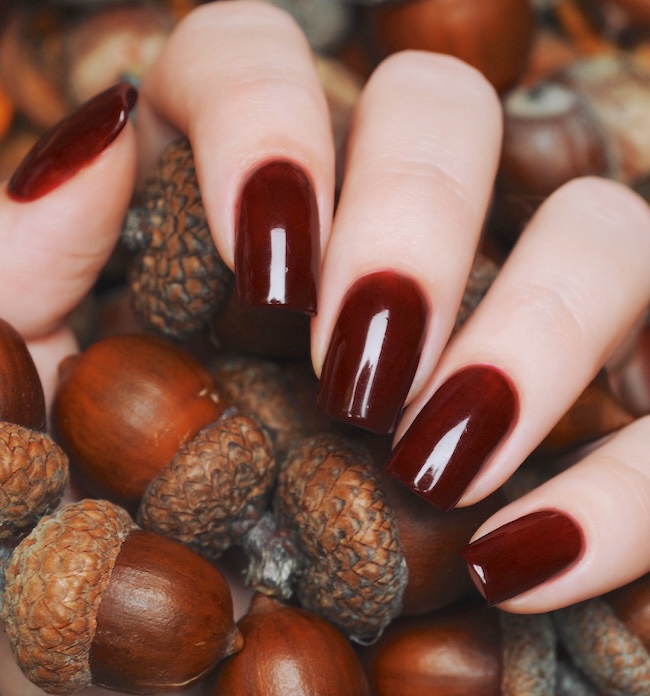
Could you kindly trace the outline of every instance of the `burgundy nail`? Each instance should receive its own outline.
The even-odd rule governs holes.
[[[11,178],[8,185],[8,194],[14,200],[24,202],[34,200],[48,193],[69,179],[110,145],[122,130],[137,99],[137,90],[130,84],[122,82],[91,98],[41,137],[29,152]]]
[[[490,456],[512,428],[518,415],[518,399],[512,382],[499,370],[489,365],[476,365],[461,369],[447,380],[430,399],[396,446],[386,466],[388,473],[441,510],[452,509]]]
[[[479,588],[490,605],[498,604],[535,587],[555,576],[576,562],[583,552],[584,543],[582,531],[571,518],[561,512],[553,510],[540,510],[508,523],[473,542],[461,552],[477,582]]]
[[[297,167],[287,162],[268,163],[253,173],[245,185],[242,193],[236,234],[235,257],[236,282],[240,304],[247,306],[273,306],[302,311],[312,316],[317,311],[317,289],[320,259],[319,224],[315,194],[307,176]]]
[[[345,296],[342,309],[333,332],[323,367],[317,397],[317,406],[329,416],[347,421],[374,432],[387,433],[394,429],[401,412],[419,361],[427,323],[427,305],[416,283],[405,276],[389,271],[381,271],[363,277],[356,282]]]

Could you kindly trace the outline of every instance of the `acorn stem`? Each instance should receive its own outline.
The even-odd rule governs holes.
[[[243,546],[249,561],[246,578],[246,584],[261,593],[281,598],[286,600],[292,597],[296,575],[300,573],[301,567],[300,556],[295,543],[288,532],[283,529],[278,529],[274,516],[271,512],[266,512],[246,535]]]

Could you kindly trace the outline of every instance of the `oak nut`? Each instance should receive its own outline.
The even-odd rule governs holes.
[[[6,570],[3,610],[7,633],[17,662],[28,679],[50,694],[74,694],[92,684],[131,694],[163,693],[188,687],[204,677],[221,659],[241,648],[241,636],[234,623],[232,601],[228,585],[218,569],[178,542],[138,529],[124,509],[106,501],[88,499],[62,506],[56,514],[43,518],[13,553]]]
[[[414,617],[395,619],[375,645],[360,650],[376,696],[396,696],[403,693],[412,696],[446,696],[450,694],[471,694],[475,696],[547,696],[555,693],[556,671],[556,641],[551,619],[545,614],[522,616],[510,615],[471,601],[455,605],[444,610]]]
[[[410,506],[396,486],[392,489],[380,474],[375,460],[363,442],[337,433],[323,433],[304,438],[296,443],[281,464],[271,510],[248,532],[244,546],[249,562],[247,582],[256,590],[285,599],[292,597],[304,608],[323,616],[356,642],[363,643],[374,640],[400,614],[442,606],[471,591],[466,572],[456,556],[477,525],[496,509],[490,500],[480,512],[438,513],[423,503]]]
[[[497,90],[504,91],[514,85],[523,73],[532,46],[534,26],[534,14],[529,0],[432,0],[410,0],[409,2],[394,4],[389,3],[372,9],[373,27],[379,47],[387,54],[406,49],[419,49],[449,54],[457,57],[481,71]]]
[[[245,644],[242,650],[221,663],[205,689],[206,696],[236,696],[241,693],[250,696],[284,696],[298,693],[302,696],[368,696],[369,692],[366,676],[359,658],[344,635],[323,618],[313,613],[262,594],[255,594],[247,614],[237,623]]]
[[[46,426],[46,407],[42,384],[34,362],[23,338],[13,326],[0,318],[0,420],[18,424],[36,430],[44,431]]]
[[[163,338],[146,334],[132,335],[125,334],[105,337],[87,347],[82,353],[68,357],[60,365],[59,378],[52,409],[53,426],[56,438],[70,458],[73,473],[84,488],[94,497],[105,497],[134,511],[151,480],[171,459],[181,446],[206,425],[220,417],[225,406],[208,371],[187,352]]]

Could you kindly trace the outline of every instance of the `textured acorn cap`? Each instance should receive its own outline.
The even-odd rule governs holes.
[[[407,579],[407,568],[392,510],[373,470],[375,464],[366,448],[334,434],[325,434],[305,439],[289,452],[280,472],[274,503],[274,512],[279,528],[292,536],[304,564],[296,578],[296,597],[302,606],[323,616],[340,628],[351,638],[359,642],[374,640],[400,611],[402,598]]]
[[[123,509],[109,502],[96,500],[84,500],[77,503],[69,503],[54,514],[44,518],[16,548],[6,568],[6,584],[3,596],[3,612],[7,634],[18,665],[29,680],[49,693],[68,695],[82,690],[91,684],[89,653],[96,630],[97,611],[123,542],[135,527],[133,520]]]
[[[217,386],[228,402],[234,405],[244,412],[258,417],[274,433],[279,452],[284,452],[295,442],[307,434],[305,418],[293,396],[287,380],[284,375],[284,369],[279,363],[259,358],[229,354],[224,354],[217,357],[208,368]]]
[[[139,509],[138,520],[142,527],[180,541],[207,558],[214,559],[231,546],[240,542],[244,534],[256,523],[268,506],[277,468],[274,446],[267,431],[255,418],[230,411],[203,429],[183,446],[152,482],[145,493]]]
[[[124,243],[134,251],[138,251],[129,270],[130,293],[135,313],[146,328],[172,338],[184,338],[202,329],[223,301],[234,276],[218,254],[208,226],[199,189],[191,147],[188,138],[180,138],[166,149],[146,185],[138,205],[127,213],[123,233]]]
[[[27,531],[43,516],[53,511],[61,500],[68,478],[68,459],[65,453],[47,434],[18,425],[0,421],[0,539],[15,539],[22,532]]]

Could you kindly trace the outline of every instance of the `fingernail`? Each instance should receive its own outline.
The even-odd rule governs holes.
[[[91,98],[41,137],[26,156],[9,181],[7,194],[14,200],[24,202],[35,200],[48,193],[69,179],[110,145],[123,129],[137,100],[137,91],[130,83],[122,82]]]
[[[498,604],[533,588],[557,575],[577,561],[583,552],[584,542],[582,531],[570,517],[556,510],[542,510],[527,515],[504,525],[472,543],[461,552],[477,582],[478,587],[490,605]]]
[[[317,288],[320,259],[319,224],[315,194],[307,176],[297,167],[287,162],[268,163],[253,173],[245,185],[241,197],[235,247],[235,261],[236,283],[240,304],[250,307],[272,306],[301,311],[311,315],[317,312]]]
[[[513,383],[499,370],[489,365],[476,365],[461,369],[447,380],[430,399],[396,446],[386,466],[388,473],[441,510],[449,510],[455,505],[488,459],[512,428],[518,415],[518,399]]]
[[[386,433],[393,430],[399,418],[420,358],[428,317],[427,305],[416,283],[407,277],[391,271],[382,271],[367,275],[356,282],[345,296],[342,308],[333,332],[323,366],[317,397],[317,406],[329,416],[349,422],[373,432]]]

